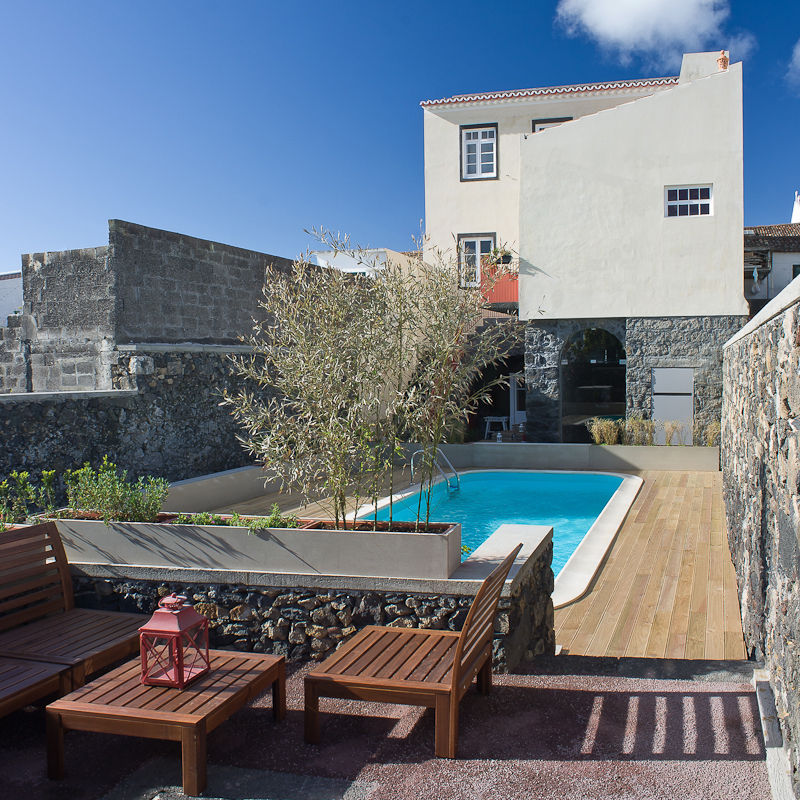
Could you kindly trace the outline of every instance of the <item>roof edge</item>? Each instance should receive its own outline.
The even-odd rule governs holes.
[[[477,102],[488,102],[554,95],[590,93],[619,90],[677,85],[679,81],[678,75],[666,77],[635,79],[535,88],[476,93],[472,94],[455,95],[451,97],[421,101],[420,106],[424,108],[434,106],[459,105]]]

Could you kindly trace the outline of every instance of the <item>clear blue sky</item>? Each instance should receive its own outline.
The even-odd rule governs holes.
[[[108,218],[118,218],[291,257],[310,244],[302,229],[320,225],[350,233],[360,244],[408,250],[424,216],[421,100],[466,92],[676,74],[680,51],[730,47],[733,60],[744,59],[745,171],[745,223],[788,222],[795,189],[800,189],[800,4],[796,0],[762,3],[722,0],[549,0],[478,2],[471,0],[410,0],[404,3],[331,1],[73,0],[0,0],[0,272],[17,269],[20,253],[105,244]]]

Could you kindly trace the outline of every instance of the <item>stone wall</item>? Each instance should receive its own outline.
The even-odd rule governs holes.
[[[23,314],[9,320],[17,328],[26,347],[23,351],[29,361],[27,367],[32,389],[36,391],[69,391],[111,388],[108,376],[109,353],[113,345],[116,311],[115,276],[110,264],[108,246],[73,250],[27,254],[22,256],[23,294]],[[19,389],[16,385],[3,390]]]
[[[118,220],[109,220],[110,263],[117,282],[118,315],[116,320],[115,339],[117,343],[144,342],[174,343],[184,342],[229,344],[239,342],[239,337],[252,331],[252,318],[261,316],[258,305],[264,281],[265,270],[269,265],[288,274],[292,261],[280,257]]]
[[[238,427],[226,409],[219,406],[221,390],[236,387],[238,379],[231,374],[227,349],[197,348],[195,352],[136,349],[117,353],[113,369],[115,388],[126,391],[73,395],[60,393],[7,395],[0,400],[0,479],[14,469],[25,469],[37,476],[43,468],[60,471],[90,461],[95,467],[106,453],[132,476],[152,474],[175,480],[246,465],[252,461],[236,439]]]
[[[73,579],[77,606],[152,614],[159,598],[174,591],[184,595],[210,620],[211,646],[282,655],[292,662],[321,659],[361,628],[370,624],[448,630],[461,630],[473,596],[382,591],[267,588],[217,584],[195,584],[171,581],[104,580],[75,574]],[[551,542],[533,564],[525,565],[525,574],[509,597],[501,598],[495,624],[493,667],[498,671],[513,671],[516,666],[539,655],[553,655],[555,646],[553,607],[550,597],[553,587]]]
[[[571,335],[590,327],[597,327],[611,332],[625,346],[625,320],[620,319],[572,320],[531,321],[526,328],[525,347],[526,415],[527,440],[534,442],[561,442],[561,358],[564,346]]]
[[[695,317],[628,318],[625,344],[627,359],[626,378],[627,414],[650,418],[652,411],[652,369],[660,367],[690,367],[694,369],[694,422],[703,427],[720,419],[722,399],[722,376],[723,344],[747,323],[747,316],[729,316]]]
[[[770,672],[784,741],[791,747],[795,793],[800,796],[800,549],[800,314],[798,290],[789,286],[725,347],[721,455],[728,537],[737,577],[745,640],[749,656],[764,660]]]
[[[559,320],[529,322],[526,331],[525,359],[527,431],[528,441],[561,442],[561,354],[567,341],[573,334],[590,327],[604,328],[618,338],[626,351],[626,414],[650,418],[652,410],[652,368],[657,367],[693,367],[695,381],[694,420],[704,426],[720,418],[722,391],[722,344],[743,326],[748,318],[740,316],[720,317],[689,317]]]

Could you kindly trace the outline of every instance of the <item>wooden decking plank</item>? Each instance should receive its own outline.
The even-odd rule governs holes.
[[[628,656],[668,656],[678,658],[744,658],[735,577],[724,532],[724,513],[719,472],[668,472],[648,471],[641,474],[645,482],[603,566],[586,596],[555,612],[557,642],[572,654]]]

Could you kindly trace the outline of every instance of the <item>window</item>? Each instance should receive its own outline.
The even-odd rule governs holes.
[[[683,186],[665,187],[665,217],[677,217],[711,215],[712,211],[712,185],[699,185],[697,186]]]
[[[800,276],[800,264],[794,264],[796,265],[792,265],[792,278],[793,280],[798,277],[799,274]]]
[[[532,132],[535,133],[544,130],[548,128],[557,126],[565,122],[570,121],[574,118],[571,117],[564,117],[560,118],[551,118],[532,120]]]
[[[497,124],[478,126],[461,126],[461,180],[497,179],[497,168]]]
[[[459,268],[460,272],[460,286],[465,287],[480,287],[481,266],[491,254],[495,244],[495,234],[475,234],[459,235],[458,240]]]

